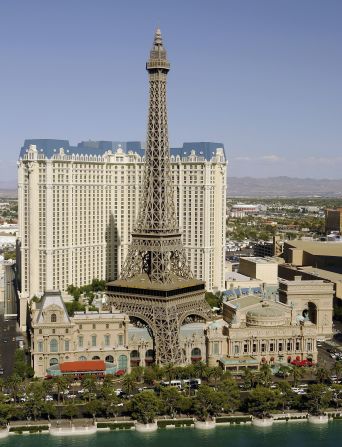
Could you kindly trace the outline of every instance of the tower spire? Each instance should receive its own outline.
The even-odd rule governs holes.
[[[125,280],[144,273],[150,281],[160,283],[171,283],[176,280],[189,279],[192,275],[187,264],[175,211],[174,196],[171,174],[168,134],[167,104],[166,97],[166,80],[170,65],[167,59],[166,51],[162,43],[161,33],[158,27],[155,33],[154,42],[146,68],[149,74],[149,100],[147,142],[142,192],[138,218],[132,236],[132,241],[121,276]]]
[[[149,78],[149,98],[147,140],[140,205],[137,221],[132,234],[132,241],[129,247],[125,263],[119,280],[108,283],[107,288],[109,302],[128,314],[132,322],[141,325],[147,325],[153,335],[156,363],[166,363],[183,364],[186,360],[180,342],[180,326],[185,322],[202,320],[206,321],[210,315],[210,308],[204,298],[205,284],[201,281],[194,279],[187,262],[175,210],[175,198],[172,181],[169,150],[166,93],[167,75],[170,68],[159,28],[157,29],[146,67]]]

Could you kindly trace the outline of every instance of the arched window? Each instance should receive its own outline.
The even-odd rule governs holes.
[[[134,350],[132,351],[131,351],[130,355],[131,359],[140,359],[140,354],[138,350]]]
[[[118,369],[121,370],[126,370],[128,362],[127,357],[126,355],[120,355],[118,359]]]
[[[49,363],[51,367],[52,366],[58,364],[59,362],[57,358],[51,358]]]
[[[81,361],[85,361],[88,359],[84,356],[80,356],[79,359]]]
[[[54,339],[54,338],[50,340],[50,352],[58,352],[58,343],[57,339]]]
[[[193,348],[191,352],[191,356],[194,357],[201,357],[201,350],[198,348]]]
[[[98,356],[94,356],[93,355],[92,360],[100,360],[100,357]]]
[[[191,352],[191,359],[192,363],[194,363],[198,362],[202,360],[201,351],[199,348],[193,348]]]
[[[114,360],[113,356],[109,355],[105,358],[105,361],[110,363],[114,363]]]
[[[131,367],[139,366],[140,362],[140,354],[138,350],[132,350],[130,354],[130,361]]]
[[[317,307],[313,302],[309,302],[308,305],[308,315],[309,319],[313,324],[317,324]]]
[[[57,316],[54,312],[52,315],[51,313],[51,321],[52,323],[57,322]]]
[[[146,351],[145,356],[145,362],[146,366],[149,366],[153,364],[155,360],[155,353],[153,349],[150,349]]]

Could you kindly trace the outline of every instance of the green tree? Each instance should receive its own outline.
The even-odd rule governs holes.
[[[176,409],[179,408],[180,404],[181,396],[177,389],[172,387],[170,388],[162,388],[160,396],[164,412],[174,418],[176,413]]]
[[[8,422],[10,418],[10,407],[9,405],[4,403],[0,403],[0,428],[6,425]]]
[[[171,363],[167,363],[163,368],[163,377],[165,377],[169,383],[170,385],[171,379],[172,381],[175,377],[175,368],[173,364]]]
[[[103,398],[102,404],[106,417],[112,417],[112,416],[116,417],[119,413],[119,409],[118,404],[120,403],[120,399],[117,397],[115,393],[107,393]]]
[[[209,380],[210,381],[214,382],[215,386],[216,386],[218,381],[222,378],[223,374],[223,371],[221,367],[219,366],[215,366],[217,367],[209,367],[207,371],[207,376]]]
[[[303,368],[298,366],[293,366],[292,369],[291,373],[293,380],[293,385],[296,386],[297,386],[299,381],[303,378],[305,372]]]
[[[68,418],[70,418],[71,423],[74,417],[75,418],[79,413],[77,406],[72,402],[69,402],[63,409],[63,415]]]
[[[149,391],[143,391],[133,397],[130,403],[131,409],[132,417],[138,421],[145,424],[154,422],[155,418],[159,411],[160,407],[160,401],[157,396],[153,392]]]
[[[292,391],[291,385],[286,381],[282,381],[277,383],[278,388],[280,392],[279,395],[279,400],[282,406],[282,411],[290,409],[297,408],[300,400],[300,396]]]
[[[84,393],[88,400],[88,402],[90,402],[92,398],[96,398],[97,390],[97,386],[96,379],[92,376],[88,375],[83,378],[81,383],[82,383],[83,388],[86,390],[85,393]]]
[[[52,379],[52,382],[56,390],[57,394],[58,405],[60,405],[60,395],[62,395],[62,400],[64,404],[64,392],[67,390],[68,386],[68,380],[63,376],[57,376]]]
[[[315,373],[316,379],[319,383],[324,383],[328,381],[330,377],[330,373],[328,369],[323,366],[318,366],[316,369]]]
[[[336,376],[338,380],[340,380],[342,376],[342,361],[336,361],[334,365],[333,369],[332,369]]]
[[[137,366],[133,368],[132,369],[131,373],[133,377],[134,377],[137,382],[141,382],[143,378],[144,374],[144,368],[141,366]]]
[[[223,404],[225,400],[225,394],[220,391],[216,391],[207,385],[200,385],[198,391],[194,400],[194,408],[195,412],[200,420],[207,420],[211,417],[215,416],[221,411]]]
[[[271,367],[267,364],[263,364],[260,368],[258,376],[258,380],[260,384],[266,387],[269,387],[271,383],[272,379],[272,372]]]
[[[309,385],[307,393],[307,406],[310,413],[317,415],[321,414],[324,409],[328,407],[329,404],[332,399],[332,392],[325,385],[321,384],[313,384]]]
[[[207,377],[208,372],[208,368],[204,362],[200,361],[194,364],[194,376],[201,379],[202,380]]]
[[[243,375],[243,379],[242,377],[244,388],[247,390],[249,390],[255,386],[256,381],[256,377],[254,373],[248,368],[245,368]]]
[[[97,415],[101,413],[102,407],[101,401],[97,400],[91,400],[84,405],[84,413],[92,416],[94,422]]]
[[[17,402],[20,389],[22,383],[22,379],[17,373],[13,373],[6,381],[6,385],[8,388],[10,392],[11,396],[14,400],[14,402]]]
[[[128,395],[131,395],[136,387],[136,378],[131,374],[126,374],[123,379],[122,384],[123,391]]]
[[[241,403],[240,398],[240,392],[237,384],[235,380],[231,379],[226,379],[220,383],[219,388],[220,391],[223,392],[224,398],[223,405],[225,412],[234,412],[239,407]]]
[[[267,417],[271,411],[276,409],[279,403],[279,393],[268,388],[259,385],[251,391],[248,400],[248,411],[253,414],[260,417]]]
[[[49,421],[51,417],[56,417],[57,412],[56,409],[56,405],[51,401],[45,401],[44,406],[43,404],[42,414],[46,415]]]
[[[34,376],[34,372],[33,368],[29,365],[24,351],[23,349],[17,349],[15,350],[14,361],[13,372],[23,379],[30,378]]]
[[[149,385],[153,385],[156,379],[157,379],[157,375],[154,368],[148,367],[147,366],[144,370],[143,379],[145,384]]]

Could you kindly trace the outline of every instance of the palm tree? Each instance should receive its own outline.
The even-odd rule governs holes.
[[[304,376],[304,369],[301,367],[297,366],[293,366],[292,368],[292,372],[293,382],[294,386],[296,386],[301,378]]]
[[[208,368],[208,379],[211,380],[211,378],[214,382],[215,386],[217,385],[217,381],[221,379],[223,375],[223,371],[221,367],[217,366],[215,367]]]
[[[14,402],[17,402],[18,394],[20,390],[22,382],[22,380],[20,376],[14,373],[7,379],[6,384],[10,391],[11,395],[11,396],[14,400]]]
[[[323,366],[319,366],[318,368],[317,366],[315,373],[317,381],[322,384],[328,380],[330,376],[329,370]]]
[[[88,400],[88,401],[92,400],[90,399],[95,396],[96,398],[97,388],[96,379],[92,376],[85,376],[82,381],[82,384],[83,388],[87,390]]]
[[[340,380],[342,376],[342,361],[336,361],[334,366],[332,370],[336,374],[337,380]]]
[[[174,379],[175,373],[175,368],[173,364],[171,363],[169,363],[165,365],[163,369],[164,377],[165,377],[169,380],[168,381],[170,385],[172,379]]]
[[[57,392],[57,395],[58,405],[60,405],[60,395],[62,392],[62,400],[64,404],[64,391],[66,391],[68,387],[68,383],[67,379],[63,376],[58,376],[53,379],[53,383],[56,388]]]
[[[135,377],[131,374],[126,374],[123,379],[123,390],[127,395],[131,395],[133,392],[136,386],[136,381]]]
[[[270,385],[272,377],[272,372],[271,367],[267,364],[263,364],[260,369],[259,374],[259,380],[262,385],[266,387],[267,387]]]
[[[202,378],[203,380],[206,376],[207,378],[208,368],[204,362],[200,361],[194,364],[194,371],[196,376],[202,380]]]

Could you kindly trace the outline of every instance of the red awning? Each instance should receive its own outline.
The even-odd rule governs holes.
[[[94,372],[105,371],[105,362],[102,360],[93,360],[91,361],[82,361],[64,362],[59,365],[61,373],[66,372]]]

